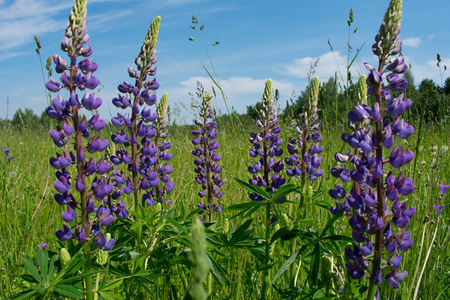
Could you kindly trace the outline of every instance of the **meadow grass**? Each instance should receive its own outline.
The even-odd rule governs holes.
[[[62,224],[61,216],[62,208],[53,200],[55,176],[48,160],[59,150],[51,141],[46,130],[33,130],[7,127],[1,128],[0,145],[10,149],[14,159],[9,162],[0,157],[0,297],[7,297],[24,289],[24,282],[19,276],[25,273],[21,260],[22,253],[34,257],[39,244],[46,241],[48,250],[58,252],[61,247],[54,233]],[[407,230],[412,232],[413,248],[403,255],[401,270],[407,270],[409,275],[398,291],[384,288],[384,299],[412,299],[418,281],[428,253],[431,249],[418,292],[418,299],[450,299],[450,265],[448,241],[450,231],[449,194],[441,196],[436,183],[450,184],[450,159],[445,147],[449,144],[445,130],[439,126],[423,126],[415,173],[411,162],[405,170],[407,176],[414,176],[415,192],[407,197],[408,205],[416,208],[417,212]],[[228,221],[235,213],[226,209],[232,205],[250,201],[246,192],[235,182],[234,177],[245,181],[249,178],[247,167],[251,160],[248,154],[250,128],[240,130],[237,135],[233,135],[228,125],[219,123],[218,138],[223,167],[222,177],[224,197],[219,201],[224,207],[224,213],[215,217],[216,228],[230,226],[235,229],[247,220],[241,216]],[[174,169],[171,179],[177,183],[170,198],[173,202],[174,215],[185,215],[197,208],[199,187],[195,182],[190,126],[170,127],[173,158],[171,164]],[[229,276],[231,283],[225,284],[213,279],[211,299],[222,299],[232,294],[235,299],[256,299],[259,291],[260,273],[256,270],[257,260],[247,249],[229,250],[222,264]],[[335,164],[334,153],[341,150],[343,143],[339,138],[344,126],[324,126],[323,137],[321,144],[324,148],[322,164],[324,175],[314,183],[313,189],[327,190],[320,199],[334,205],[334,201],[326,192],[338,181],[328,172]],[[304,229],[311,227],[320,230],[330,217],[329,211],[314,205],[306,209],[305,219],[312,221],[303,223]],[[290,255],[290,243],[276,242],[271,250],[275,265],[272,272],[276,272]],[[258,211],[252,216],[254,220],[251,226],[255,231],[256,236],[263,237],[259,228],[263,228],[264,211]],[[351,236],[347,220],[340,220],[334,224],[336,233]],[[296,264],[300,264],[298,275],[299,284],[307,277],[307,257],[301,260],[297,259]],[[178,275],[174,275],[172,283],[183,291],[183,283],[177,277],[190,276],[186,270],[181,270]],[[285,146],[288,135],[294,135],[293,129],[283,125],[281,137]],[[288,271],[273,284],[279,287],[289,285]],[[417,132],[409,139],[407,148],[411,149],[417,145]],[[433,204],[448,205],[439,216],[435,214]],[[281,212],[288,212],[288,204],[280,204],[275,208]],[[433,245],[431,243],[437,225],[437,231]],[[290,200],[295,200],[297,196],[292,194]],[[279,295],[273,294],[273,299],[277,299]],[[297,185],[301,181],[291,180]]]

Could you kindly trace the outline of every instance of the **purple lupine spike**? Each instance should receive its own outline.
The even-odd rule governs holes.
[[[221,190],[222,182],[218,176],[221,172],[221,168],[218,163],[221,157],[218,151],[219,144],[215,138],[217,135],[217,123],[213,121],[214,115],[211,103],[212,96],[208,93],[201,94],[202,99],[202,103],[199,115],[202,119],[198,119],[194,122],[197,128],[191,132],[194,136],[192,143],[196,148],[191,153],[196,157],[194,161],[197,182],[201,186],[201,190],[197,194],[202,198],[206,197],[205,204],[201,202],[196,205],[201,209],[199,214],[207,213],[210,221],[212,217],[212,212],[222,212],[222,206],[216,204],[214,198],[219,199],[224,195]],[[199,91],[203,93],[203,87],[199,86]]]
[[[308,177],[313,181],[323,174],[323,170],[319,169],[321,164],[321,156],[316,155],[323,151],[323,147],[318,144],[322,139],[322,137],[318,131],[322,125],[317,122],[317,106],[320,82],[318,77],[315,77],[311,83],[309,99],[304,111],[300,116],[296,127],[296,131],[300,136],[295,139],[289,138],[287,149],[290,155],[289,158],[285,158],[285,163],[289,166],[286,171],[288,176],[299,176],[304,184],[304,178]]]
[[[58,125],[48,133],[58,147],[63,147],[67,144],[71,144],[69,152],[65,151],[61,154],[56,153],[56,157],[50,158],[50,163],[56,170],[56,176],[58,180],[53,185],[58,192],[54,197],[56,202],[67,207],[62,214],[62,219],[67,223],[77,223],[71,228],[65,224],[63,229],[55,232],[58,239],[64,241],[73,238],[84,246],[89,245],[86,241],[90,241],[93,233],[97,234],[99,222],[109,225],[113,220],[111,214],[100,220],[92,215],[96,210],[93,195],[97,198],[104,197],[110,193],[111,188],[96,177],[90,186],[88,177],[93,176],[96,172],[101,175],[106,173],[110,166],[100,160],[97,165],[91,157],[86,157],[87,153],[103,152],[108,145],[108,141],[94,135],[90,138],[90,130],[98,132],[105,128],[105,123],[98,115],[94,115],[89,121],[81,112],[82,107],[89,111],[98,109],[102,105],[102,100],[86,90],[96,89],[100,81],[93,74],[98,68],[98,64],[88,57],[92,54],[92,48],[87,44],[90,39],[86,31],[86,0],[76,0],[69,18],[68,26],[65,32],[65,36],[61,44],[62,50],[68,54],[70,64],[56,54],[51,58],[56,65],[56,73],[61,74],[60,82],[50,78],[46,85],[47,89],[52,92],[57,92],[63,89],[68,91],[66,100],[61,94],[51,100],[51,106],[47,107],[45,111],[49,117],[64,122],[63,129]],[[73,197],[72,192],[79,193],[79,197]],[[79,96],[77,92],[83,92],[84,96]],[[70,167],[75,170],[69,172]],[[90,269],[90,264],[85,266]]]
[[[287,181],[279,175],[284,168],[284,164],[278,158],[282,153],[279,148],[282,144],[282,140],[279,138],[280,128],[277,124],[278,120],[275,115],[275,111],[273,103],[273,95],[272,82],[270,79],[266,81],[262,104],[262,108],[260,112],[261,118],[256,121],[262,129],[259,133],[251,133],[250,140],[252,147],[249,151],[249,155],[256,158],[259,156],[258,161],[249,166],[249,172],[253,174],[249,181],[250,184],[260,186],[268,187],[273,194],[277,188],[278,190]],[[255,201],[263,200],[260,195],[251,193],[250,198]],[[291,144],[289,147],[295,152],[297,145]],[[295,167],[288,169],[292,173],[297,172],[297,169]],[[285,201],[285,196],[279,199],[276,199],[278,203]],[[288,162],[293,164],[297,159],[292,154],[292,161]]]
[[[115,166],[124,163],[131,174],[127,178],[126,174],[114,180],[117,189],[114,193],[114,197],[119,197],[120,194],[134,192],[134,208],[144,202],[150,205],[157,201],[162,202],[165,195],[170,195],[174,184],[170,182],[170,178],[166,172],[167,168],[162,168],[172,157],[168,150],[172,144],[167,143],[168,148],[160,149],[159,144],[164,142],[169,135],[166,129],[165,117],[167,105],[167,93],[162,98],[156,113],[152,112],[152,107],[156,102],[157,98],[155,91],[159,88],[159,84],[154,76],[156,75],[156,48],[160,22],[160,17],[156,17],[151,24],[138,57],[135,59],[136,69],[130,66],[127,70],[129,77],[134,79],[135,84],[124,81],[117,87],[120,93],[124,94],[112,99],[113,104],[117,107],[124,109],[130,109],[130,115],[126,117],[120,114],[110,120],[118,128],[124,125],[130,129],[129,134],[119,130],[111,136],[112,141],[123,146],[120,151],[116,151],[116,156],[111,156],[111,160]],[[164,110],[159,110],[163,102]],[[131,147],[130,153],[125,149]]]
[[[367,93],[375,97],[373,108],[365,104],[358,105],[347,115],[352,124],[353,133],[344,133],[341,138],[356,151],[349,155],[336,153],[335,158],[339,165],[332,169],[332,176],[341,179],[343,183],[347,182],[348,175],[341,176],[345,172],[341,164],[350,163],[350,178],[353,182],[350,192],[346,193],[345,188],[338,185],[328,191],[330,196],[337,200],[336,206],[330,210],[334,215],[345,207],[345,214],[351,216],[349,223],[353,230],[352,235],[355,240],[354,250],[347,249],[346,254],[353,262],[346,262],[347,269],[351,278],[358,279],[367,274],[371,279],[367,299],[373,299],[377,293],[377,287],[385,279],[391,288],[399,288],[399,284],[407,277],[407,271],[399,271],[402,257],[399,253],[405,252],[413,246],[410,232],[405,230],[416,211],[414,208],[407,208],[407,202],[401,203],[400,197],[411,194],[415,188],[410,177],[406,177],[402,171],[396,178],[392,171],[385,175],[385,166],[388,162],[394,169],[400,169],[414,158],[414,152],[405,150],[405,146],[393,147],[387,160],[383,148],[390,149],[394,144],[394,135],[406,140],[414,130],[399,117],[412,105],[411,99],[404,99],[403,93],[392,100],[391,93],[398,93],[406,90],[407,82],[401,75],[406,71],[407,67],[403,56],[391,59],[387,57],[396,55],[400,52],[401,44],[399,38],[402,0],[392,0],[372,50],[377,55],[380,63],[377,70],[370,66],[366,82],[369,87]],[[373,254],[370,268],[366,257]],[[389,116],[397,118],[391,125]],[[356,249],[360,249],[361,257],[356,254]],[[382,84],[385,78],[389,84]],[[382,266],[382,260],[387,263]],[[358,259],[364,262],[359,264]],[[382,259],[387,254],[386,258]]]

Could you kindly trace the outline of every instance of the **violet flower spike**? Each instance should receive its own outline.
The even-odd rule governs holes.
[[[302,178],[302,186],[304,186],[306,177],[309,177],[313,181],[322,176],[323,171],[320,167],[322,158],[318,155],[323,151],[323,146],[318,145],[322,138],[319,132],[321,124],[317,122],[317,106],[319,94],[319,89],[320,85],[319,78],[315,77],[311,83],[310,93],[308,102],[305,106],[304,111],[299,117],[296,127],[296,131],[300,136],[296,138],[290,138],[287,147],[290,156],[284,160],[287,166],[286,172],[289,177],[297,176]]]
[[[68,54],[70,65],[56,53],[53,57],[56,72],[61,75],[60,82],[50,78],[46,85],[47,89],[52,92],[57,92],[62,89],[67,90],[69,95],[66,99],[60,94],[51,101],[51,106],[47,107],[45,111],[49,117],[64,122],[63,129],[58,125],[48,133],[57,146],[62,148],[69,144],[70,146],[60,154],[56,152],[56,157],[50,158],[50,163],[56,170],[57,181],[53,184],[56,190],[55,199],[60,205],[65,206],[62,218],[66,223],[75,223],[72,228],[65,224],[63,229],[55,232],[58,239],[62,241],[74,239],[86,246],[92,235],[92,228],[99,228],[99,220],[96,216],[98,212],[92,198],[95,193],[98,177],[93,180],[93,184],[90,186],[88,177],[96,174],[101,175],[104,169],[110,167],[98,161],[98,167],[91,157],[87,157],[89,153],[101,152],[109,145],[107,140],[100,140],[100,136],[91,136],[91,131],[100,132],[106,124],[98,115],[94,115],[89,121],[79,112],[83,108],[90,110],[98,109],[102,103],[102,99],[86,91],[94,89],[98,86],[99,80],[93,75],[99,65],[89,58],[92,53],[92,48],[87,44],[90,39],[86,29],[86,0],[77,0],[72,8],[64,38],[61,45],[62,50]],[[106,223],[111,224],[114,218],[109,217]],[[108,191],[103,193],[103,198],[109,195]],[[79,197],[74,197],[72,193],[79,193]],[[83,92],[84,96],[78,95],[77,91]],[[102,236],[100,230],[94,235]]]
[[[345,153],[337,155],[338,166],[332,170],[332,175],[345,183],[350,178],[353,182],[349,193],[342,187],[330,190],[329,194],[336,199],[336,206],[330,210],[334,214],[345,208],[345,214],[351,216],[349,222],[355,242],[352,249],[345,249],[349,260],[346,264],[350,277],[355,279],[368,276],[370,281],[367,299],[373,299],[377,293],[377,287],[385,279],[390,287],[398,289],[407,276],[407,271],[399,271],[401,258],[398,252],[405,252],[413,246],[413,242],[410,238],[411,233],[405,229],[416,212],[415,208],[407,208],[407,202],[402,202],[400,198],[413,192],[414,188],[411,178],[407,177],[401,171],[397,176],[392,172],[386,174],[384,166],[388,162],[396,169],[400,169],[411,161],[414,156],[413,151],[406,151],[403,146],[392,149],[388,158],[383,152],[383,148],[388,149],[393,146],[395,136],[405,140],[412,134],[413,128],[401,119],[401,115],[410,108],[412,103],[410,99],[403,99],[403,93],[393,100],[389,92],[403,92],[407,84],[406,80],[399,76],[407,70],[403,55],[389,60],[389,56],[394,56],[401,52],[401,43],[399,39],[402,8],[402,0],[392,0],[386,13],[372,49],[380,62],[377,70],[370,66],[366,82],[369,87],[367,92],[375,97],[374,106],[369,106],[366,102],[358,105],[348,115],[350,128],[354,132],[342,134],[342,140],[355,150]],[[388,115],[397,118],[391,125]],[[365,258],[373,252],[373,258],[369,260]],[[385,77],[389,84],[382,84]],[[339,164],[350,164],[343,168]],[[382,261],[388,262],[382,266]]]
[[[113,104],[118,108],[131,110],[128,115],[120,114],[110,120],[115,127],[128,127],[111,136],[112,141],[116,144],[122,146],[120,151],[116,151],[116,155],[111,156],[112,162],[116,165],[123,163],[127,165],[130,175],[123,174],[123,180],[128,183],[124,185],[116,185],[115,197],[124,194],[134,193],[134,209],[144,203],[151,205],[155,202],[155,198],[162,202],[163,193],[170,194],[174,185],[169,176],[173,169],[167,163],[171,158],[171,154],[167,152],[171,144],[168,142],[159,144],[158,130],[162,130],[166,127],[157,125],[158,114],[150,109],[156,102],[157,97],[155,92],[158,88],[159,84],[154,77],[156,73],[156,48],[161,18],[157,16],[152,22],[145,38],[139,54],[135,60],[136,68],[130,67],[126,70],[134,85],[124,80],[118,87],[119,93],[125,94],[112,99]],[[169,137],[167,132],[163,138]],[[119,214],[123,215],[120,209]]]
[[[249,156],[256,158],[260,157],[256,162],[251,164],[248,168],[253,177],[249,179],[249,183],[256,186],[269,188],[272,194],[278,189],[283,186],[286,180],[281,177],[281,172],[285,166],[279,158],[283,153],[283,149],[279,148],[282,144],[282,140],[279,136],[281,129],[277,124],[278,120],[275,114],[275,109],[273,103],[273,92],[271,79],[266,81],[264,94],[262,101],[262,108],[260,112],[261,117],[257,121],[258,126],[263,128],[259,133],[251,133],[250,140],[252,147],[249,151]],[[250,198],[255,201],[260,201],[264,199],[258,194],[250,194]],[[285,196],[276,200],[279,202],[286,200]]]
[[[450,185],[446,185],[442,183],[436,183],[432,185],[438,185],[440,188],[440,192],[443,196],[446,192],[448,188],[449,190],[450,186]]]
[[[199,114],[200,119],[195,120],[196,129],[191,132],[194,136],[192,142],[195,148],[191,153],[197,158],[194,160],[196,177],[195,180],[202,187],[198,195],[202,198],[206,198],[206,203],[201,202],[196,205],[202,210],[198,214],[208,213],[209,221],[211,221],[213,211],[222,213],[222,206],[216,203],[214,198],[218,199],[222,198],[223,194],[221,190],[222,182],[220,175],[222,168],[219,164],[220,159],[220,155],[218,151],[219,144],[215,138],[218,133],[216,129],[217,123],[213,120],[215,116],[211,104],[212,96],[208,93],[202,94],[202,103]],[[200,89],[203,93],[203,88]]]

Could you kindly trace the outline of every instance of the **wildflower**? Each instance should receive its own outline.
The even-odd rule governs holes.
[[[248,171],[252,174],[252,178],[249,179],[249,183],[257,186],[269,188],[271,193],[283,186],[286,181],[280,174],[284,167],[282,161],[278,159],[283,153],[283,149],[279,148],[282,144],[282,139],[278,137],[282,129],[277,125],[278,119],[275,114],[275,109],[273,103],[273,95],[272,82],[270,79],[266,81],[264,93],[262,101],[262,108],[260,112],[260,118],[257,119],[257,124],[262,130],[258,133],[251,133],[250,140],[252,147],[249,151],[249,155],[254,158],[259,157],[258,161],[252,164],[248,167]],[[254,193],[249,195],[253,201],[259,201],[263,199],[260,195]],[[277,200],[281,202],[285,200],[284,196]]]
[[[69,97],[65,100],[61,94],[51,100],[51,106],[47,107],[45,111],[49,117],[64,122],[63,128],[57,124],[55,129],[50,130],[49,134],[56,146],[62,148],[68,144],[72,144],[69,152],[56,153],[56,157],[50,158],[50,163],[56,170],[57,181],[53,184],[57,192],[54,197],[61,206],[67,206],[61,217],[67,224],[81,218],[81,223],[72,228],[66,225],[54,233],[60,241],[75,239],[88,247],[92,234],[100,239],[101,235],[99,225],[107,226],[114,220],[110,218],[105,221],[98,217],[99,211],[93,201],[93,195],[97,199],[103,201],[111,192],[99,177],[94,178],[91,187],[88,182],[88,176],[103,175],[110,168],[109,163],[95,162],[87,157],[89,153],[101,152],[105,150],[108,145],[108,140],[102,140],[100,135],[91,135],[91,131],[100,132],[106,124],[96,113],[89,120],[79,112],[83,107],[89,111],[99,108],[102,103],[102,99],[89,92],[98,86],[99,80],[93,75],[99,66],[89,57],[92,53],[92,48],[87,44],[90,39],[86,29],[86,0],[77,0],[73,6],[61,48],[69,57],[70,65],[57,54],[53,55],[52,60],[56,64],[55,71],[61,75],[61,83],[51,78],[46,84],[47,89],[52,92],[67,90]],[[75,200],[72,192],[77,192],[81,195]],[[82,91],[85,95],[79,98],[77,91]],[[70,168],[76,169],[75,174],[71,173]]]
[[[284,160],[287,166],[286,173],[289,177],[296,176],[303,178],[309,177],[313,181],[315,180],[323,174],[323,170],[319,169],[322,160],[321,156],[317,156],[323,151],[323,146],[319,146],[319,142],[323,139],[319,132],[321,124],[317,122],[317,105],[319,94],[319,78],[315,77],[311,84],[309,100],[305,108],[304,112],[300,115],[300,119],[297,123],[296,128],[296,132],[300,135],[296,139],[290,138],[287,147],[290,156]],[[310,145],[308,149],[308,144]]]
[[[436,183],[432,185],[436,185],[440,186],[440,191],[443,196],[446,192],[449,187],[450,189],[450,185],[446,185],[442,183]]]
[[[201,119],[194,120],[198,128],[192,131],[194,137],[192,142],[195,147],[192,153],[196,158],[194,162],[196,175],[195,181],[202,187],[198,195],[202,198],[206,198],[207,204],[199,203],[197,205],[201,210],[199,214],[206,212],[210,215],[214,211],[222,213],[222,206],[215,203],[213,198],[220,199],[223,195],[221,188],[223,183],[219,176],[222,169],[219,164],[220,159],[220,155],[218,151],[219,145],[216,139],[218,133],[217,129],[217,123],[213,120],[215,116],[211,104],[211,100],[212,96],[208,93],[202,93],[202,103],[199,114]]]
[[[342,211],[350,217],[349,222],[354,240],[353,249],[347,248],[345,252],[348,259],[346,266],[351,278],[359,279],[367,275],[367,270],[371,268],[368,275],[371,280],[367,298],[372,300],[377,293],[377,286],[385,279],[391,288],[399,289],[399,283],[405,280],[408,272],[399,270],[402,257],[397,252],[405,252],[413,246],[413,242],[410,238],[411,233],[405,229],[416,212],[415,208],[407,208],[407,202],[400,203],[400,197],[408,195],[415,189],[411,178],[405,177],[403,172],[395,176],[394,172],[384,173],[384,165],[390,163],[395,169],[399,169],[410,162],[414,156],[413,151],[405,151],[404,146],[393,148],[387,161],[383,156],[383,148],[390,149],[393,145],[395,136],[401,139],[406,139],[413,133],[413,127],[405,123],[401,116],[413,103],[402,94],[392,100],[390,92],[402,92],[406,87],[406,80],[398,75],[407,71],[403,56],[389,60],[388,57],[396,55],[401,52],[400,29],[402,0],[392,0],[387,11],[372,49],[380,63],[378,71],[368,66],[370,72],[367,77],[368,93],[375,97],[375,105],[359,104],[347,115],[350,121],[349,127],[355,131],[350,134],[344,133],[341,138],[356,151],[335,155],[338,164],[349,163],[354,167],[336,167],[331,174],[345,182],[352,179],[353,184],[349,192],[339,185],[328,192],[336,200],[336,206],[330,210],[335,214]],[[388,115],[397,119],[391,125]],[[382,85],[384,78],[390,84]],[[366,256],[373,255],[373,259],[368,260]],[[360,124],[358,129],[354,124]],[[383,277],[382,269],[386,272]],[[382,260],[383,255],[388,256]],[[386,265],[381,264],[385,261]]]
[[[48,244],[45,242],[39,244],[41,248],[46,248]]]
[[[9,155],[10,151],[11,150],[3,148],[3,146],[0,146],[0,148],[4,153],[6,155],[5,159],[9,161],[11,161],[14,157]]]
[[[157,98],[155,91],[159,88],[159,84],[154,76],[156,75],[156,49],[161,18],[157,17],[152,22],[145,38],[139,54],[135,60],[135,68],[130,66],[127,71],[130,78],[136,81],[134,85],[125,81],[118,85],[118,89],[121,94],[111,100],[117,108],[132,110],[128,117],[119,113],[111,119],[112,124],[118,128],[125,126],[129,128],[129,135],[122,130],[110,137],[115,144],[123,146],[110,158],[116,166],[125,163],[131,174],[127,176],[121,172],[121,183],[116,180],[116,188],[115,195],[134,192],[134,208],[144,202],[148,205],[152,205],[156,202],[166,202],[164,197],[171,194],[175,183],[170,180],[170,175],[174,169],[168,164],[172,157],[169,151],[171,144],[167,139],[170,133],[166,130],[167,94],[162,97],[156,111],[152,111],[151,106],[155,105]]]
[[[442,210],[445,206],[446,205],[433,205],[434,209],[435,209],[435,213],[438,215],[441,214]]]

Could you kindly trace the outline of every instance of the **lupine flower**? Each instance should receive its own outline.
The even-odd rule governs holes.
[[[10,151],[11,150],[3,148],[3,146],[0,146],[1,150],[3,151],[6,156],[5,159],[9,161],[11,161],[14,157],[9,155]]]
[[[89,184],[88,177],[95,174],[100,175],[104,174],[110,168],[110,164],[101,160],[94,162],[92,156],[90,160],[86,155],[104,151],[108,145],[108,140],[102,140],[100,135],[91,135],[91,131],[100,132],[106,124],[96,113],[89,120],[78,112],[83,108],[90,111],[99,108],[102,103],[102,99],[89,92],[98,86],[99,80],[93,75],[99,66],[89,56],[93,53],[91,48],[88,44],[89,36],[86,32],[86,0],[77,0],[72,9],[65,35],[61,45],[62,50],[68,53],[70,65],[56,53],[52,58],[56,66],[55,71],[61,75],[60,82],[51,78],[46,84],[47,89],[52,92],[67,91],[70,96],[66,99],[60,94],[52,100],[51,105],[45,110],[49,117],[64,122],[63,128],[56,124],[56,129],[50,130],[49,135],[57,146],[61,148],[71,144],[69,153],[65,150],[50,159],[50,164],[57,170],[56,174],[57,180],[54,184],[56,190],[55,199],[61,206],[67,206],[61,217],[67,225],[55,232],[57,238],[62,241],[74,239],[81,243],[101,240],[100,225],[107,226],[111,224],[114,218],[109,215],[103,217],[101,204],[97,209],[92,197],[104,202],[112,190],[97,177]],[[72,192],[80,193],[79,202],[77,202]],[[111,249],[115,242],[112,238],[106,251]],[[85,92],[82,98],[77,94],[77,90]],[[68,226],[75,221],[75,227]],[[72,168],[77,171],[68,171]]]
[[[450,185],[446,185],[442,183],[436,183],[432,185],[436,185],[440,186],[440,191],[442,195],[446,193],[447,189],[450,188]]]
[[[278,137],[282,129],[277,125],[278,119],[275,114],[275,109],[273,103],[273,95],[272,82],[270,79],[266,81],[264,93],[262,101],[262,108],[260,112],[260,118],[257,119],[257,125],[263,129],[258,133],[251,133],[250,141],[253,147],[249,150],[249,155],[254,158],[259,157],[258,161],[250,165],[248,169],[252,176],[248,183],[261,187],[266,187],[270,189],[272,193],[277,189],[284,185],[286,181],[280,174],[284,167],[282,161],[278,159],[283,153],[283,149],[280,148],[283,140]],[[257,201],[263,200],[261,196],[257,194],[250,194],[250,199]],[[285,197],[278,199],[281,202],[285,200]]]
[[[168,164],[173,155],[168,152],[172,144],[166,139],[169,135],[166,122],[167,93],[162,97],[156,112],[152,112],[151,108],[156,102],[157,98],[155,91],[160,87],[155,77],[147,78],[156,75],[156,49],[161,18],[157,17],[152,22],[143,43],[140,53],[135,60],[136,68],[128,67],[128,76],[136,81],[134,85],[125,81],[118,86],[119,92],[126,95],[119,95],[111,101],[118,108],[131,110],[131,115],[123,115],[119,113],[110,120],[117,129],[126,125],[128,134],[124,130],[118,131],[111,136],[112,142],[122,146],[111,158],[112,162],[116,165],[123,163],[127,165],[127,169],[132,173],[128,178],[124,173],[116,173],[114,181],[117,188],[113,197],[119,197],[124,193],[129,194],[133,191],[135,200],[135,209],[141,202],[152,206],[156,201],[161,202],[166,201],[164,195],[171,195],[174,185],[169,176],[174,169]],[[131,151],[126,150],[130,147]]]
[[[405,177],[403,172],[395,176],[393,172],[385,173],[384,166],[388,163],[397,170],[411,161],[414,156],[413,151],[406,151],[403,146],[399,147],[395,146],[386,160],[383,155],[383,148],[390,149],[394,143],[394,136],[404,140],[412,134],[413,128],[400,117],[411,105],[411,99],[404,100],[403,94],[392,100],[390,92],[403,92],[406,88],[406,80],[398,76],[407,71],[403,56],[390,59],[387,57],[397,55],[401,50],[401,41],[399,41],[402,0],[392,0],[386,14],[372,49],[379,60],[378,70],[366,64],[370,72],[367,77],[368,93],[376,98],[374,105],[358,104],[348,113],[349,127],[355,131],[350,134],[344,133],[341,138],[352,147],[355,151],[335,155],[338,165],[331,174],[344,182],[350,180],[354,181],[348,193],[343,186],[337,185],[329,191],[330,196],[336,200],[336,207],[331,209],[332,213],[344,212],[350,217],[349,222],[355,242],[352,249],[346,248],[346,255],[349,260],[346,264],[350,277],[356,280],[368,275],[371,281],[368,293],[368,299],[373,299],[381,282],[385,279],[391,288],[399,288],[399,282],[405,280],[408,272],[399,270],[402,257],[399,253],[405,252],[413,246],[413,242],[410,238],[411,233],[405,229],[416,212],[415,208],[407,208],[407,202],[400,203],[400,197],[409,195],[415,189],[410,177]],[[350,168],[338,166],[347,162],[354,166]],[[397,119],[390,125],[388,115]],[[366,258],[373,253],[374,257],[370,261]],[[383,255],[387,265],[381,265]],[[386,78],[388,84],[382,84]]]
[[[289,177],[298,176],[304,180],[304,178],[308,177],[313,181],[322,176],[323,171],[320,167],[322,158],[318,155],[323,151],[323,146],[319,146],[319,142],[323,139],[319,132],[321,124],[317,122],[317,106],[319,94],[319,89],[320,85],[319,78],[315,77],[311,83],[310,93],[308,102],[296,125],[296,131],[299,137],[295,138],[289,138],[287,149],[290,155],[284,160],[287,166],[286,173]]]
[[[217,123],[213,120],[215,116],[211,104],[211,100],[212,96],[208,93],[202,93],[202,103],[199,114],[201,119],[195,120],[196,129],[191,132],[194,136],[192,142],[195,148],[191,153],[197,158],[194,160],[196,176],[195,180],[202,187],[198,195],[202,198],[206,198],[206,205],[201,202],[196,205],[201,209],[200,214],[207,212],[210,216],[213,211],[222,213],[222,206],[214,202],[213,198],[220,199],[223,195],[221,188],[223,184],[219,176],[222,170],[218,163],[221,157],[218,151],[219,145],[216,139],[218,133],[216,129]]]
[[[435,213],[438,215],[441,214],[442,210],[445,206],[446,205],[433,205],[434,209],[435,209]]]

